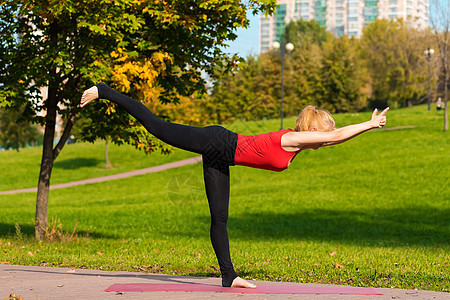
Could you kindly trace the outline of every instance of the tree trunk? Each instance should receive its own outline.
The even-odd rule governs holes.
[[[48,229],[48,200],[50,184],[50,180],[54,159],[53,148],[56,120],[56,110],[57,106],[56,91],[56,87],[49,86],[47,102],[47,111],[43,145],[43,149],[41,165],[38,184],[36,205],[35,228],[35,239],[40,240],[44,239],[46,230]]]

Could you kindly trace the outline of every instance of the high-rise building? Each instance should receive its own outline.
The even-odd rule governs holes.
[[[270,48],[274,42],[279,40],[284,31],[285,25],[292,21],[301,19],[310,20],[314,19],[323,26],[330,32],[338,36],[345,35],[359,37],[361,36],[363,27],[375,19],[394,19],[401,18],[405,20],[415,27],[422,28],[428,27],[429,0],[278,0],[278,6],[276,14],[270,17],[261,16],[260,29],[260,52],[265,52]]]

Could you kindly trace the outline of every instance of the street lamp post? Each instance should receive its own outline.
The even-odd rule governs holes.
[[[431,49],[429,46],[428,49],[424,51],[424,53],[426,56],[428,63],[428,109],[430,112],[431,108],[431,88],[430,84],[431,74],[430,68],[431,56],[434,52],[434,49]]]
[[[284,94],[284,59],[286,51],[289,53],[294,50],[294,46],[291,42],[286,44],[284,38],[282,38],[281,43],[281,44],[278,42],[274,42],[273,47],[276,50],[280,49],[281,70],[281,94],[280,115],[281,122],[280,126],[280,129],[283,129],[283,118],[284,112],[283,114]]]

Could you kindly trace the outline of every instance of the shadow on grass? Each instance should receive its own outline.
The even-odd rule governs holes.
[[[20,229],[19,233],[16,227],[16,224],[12,224],[0,223],[0,237],[9,237],[7,238],[16,237],[20,235],[27,238],[33,238],[35,229],[33,225],[25,224],[24,225],[20,224]],[[89,231],[81,230],[76,230],[75,236],[82,238],[86,237],[95,238],[103,238],[112,239],[117,238],[112,235],[107,235]],[[63,231],[66,233],[70,234],[73,232],[69,229]]]
[[[450,208],[437,209],[428,207],[412,207],[408,209],[403,210],[387,209],[375,209],[367,211],[350,210],[344,211],[328,209],[315,209],[305,210],[300,213],[282,213],[270,212],[252,213],[239,216],[230,217],[228,225],[229,234],[231,239],[268,241],[273,240],[285,240],[294,239],[300,241],[333,241],[359,245],[394,246],[406,246],[411,245],[424,246],[439,245],[446,246],[450,245]],[[204,217],[201,222],[209,222],[209,218]],[[198,233],[194,230],[192,235],[201,235]]]
[[[78,169],[84,167],[91,167],[96,166],[102,162],[101,160],[93,158],[75,158],[73,159],[68,159],[60,161],[56,161],[54,164],[54,167],[64,169],[71,170]]]

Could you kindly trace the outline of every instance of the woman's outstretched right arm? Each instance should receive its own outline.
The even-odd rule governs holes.
[[[300,149],[303,149],[308,146],[314,145],[327,146],[341,143],[353,138],[362,133],[375,128],[382,128],[386,123],[386,114],[390,108],[387,108],[377,115],[377,109],[374,110],[372,114],[371,120],[361,123],[347,126],[328,132],[306,131],[288,133],[283,136],[282,147],[296,147]]]

